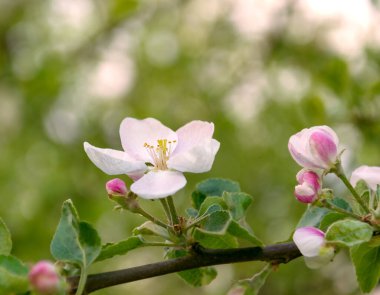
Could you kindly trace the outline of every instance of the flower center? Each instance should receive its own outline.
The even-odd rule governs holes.
[[[144,147],[147,151],[149,155],[152,160],[151,164],[153,164],[157,169],[162,170],[167,170],[168,168],[166,163],[169,159],[170,155],[172,151],[172,145],[177,142],[175,141],[177,140],[169,141],[166,139],[159,139],[156,146],[148,144],[149,143],[144,143]]]

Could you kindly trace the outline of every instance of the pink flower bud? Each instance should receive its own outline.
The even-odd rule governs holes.
[[[377,187],[377,185],[380,185],[380,167],[362,166],[359,167],[353,171],[351,176],[350,181],[354,187],[359,180],[364,180],[371,189],[371,190],[376,191]]]
[[[318,268],[331,261],[335,253],[334,247],[326,245],[325,240],[325,233],[317,228],[313,227],[301,227],[296,230],[293,235],[293,240],[296,245],[305,259],[306,265],[310,268]]]
[[[302,167],[310,169],[329,169],[334,165],[337,160],[338,154],[338,148],[339,140],[335,132],[329,126],[316,126],[308,129],[304,129],[296,134],[290,137],[288,145],[289,150],[294,160]]]
[[[128,192],[125,182],[123,180],[116,178],[111,180],[106,183],[106,188],[108,195],[110,195],[125,196]]]
[[[59,291],[60,279],[55,267],[51,262],[47,261],[40,261],[32,267],[29,273],[29,281],[33,288],[38,294],[47,295],[54,294]]]
[[[313,171],[303,169],[298,172],[296,177],[299,184],[295,188],[294,194],[299,201],[305,203],[313,203],[317,199],[320,192],[321,186],[321,180],[319,175]]]

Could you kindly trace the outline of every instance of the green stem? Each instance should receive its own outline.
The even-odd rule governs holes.
[[[161,198],[160,201],[164,209],[166,215],[169,221],[172,222],[172,219],[169,208],[166,198]]]
[[[154,223],[164,228],[168,229],[169,227],[168,225],[161,221],[156,218],[147,212],[142,209],[143,208],[139,208],[134,212],[143,216]]]
[[[324,207],[325,207],[333,211],[346,215],[359,220],[362,221],[362,218],[358,215],[351,212],[345,210],[330,203],[326,202],[323,203]]]
[[[371,212],[370,211],[368,207],[358,194],[347,178],[342,168],[340,163],[339,162],[336,166],[336,168],[333,172],[338,176],[349,190],[355,199],[367,214]]]
[[[194,220],[189,224],[186,226],[185,230],[187,230],[195,226],[202,221],[210,216],[210,214],[205,214]]]
[[[172,196],[168,196],[167,199],[167,201],[169,208],[172,219],[172,221],[173,225],[177,225],[179,224],[179,220],[174,203]]]
[[[87,276],[87,271],[85,266],[84,265],[81,269],[81,273],[78,285],[77,290],[75,294],[76,295],[82,295],[86,284]]]
[[[144,246],[156,246],[171,247],[175,247],[179,246],[178,244],[170,243],[163,243],[155,242],[151,242],[149,243],[144,243]]]

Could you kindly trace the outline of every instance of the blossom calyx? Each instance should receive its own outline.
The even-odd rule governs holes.
[[[313,127],[304,129],[296,134],[290,137],[288,145],[289,150],[294,160],[301,166],[308,169],[322,169],[327,170],[333,168],[338,160],[338,148],[339,140],[335,132],[329,126],[315,126]]]
[[[59,291],[60,287],[60,278],[54,264],[48,261],[40,261],[33,266],[30,271],[28,277],[30,283],[32,287],[38,294],[45,295],[50,295],[55,294]]]
[[[305,203],[313,203],[318,197],[321,191],[321,179],[320,175],[313,171],[305,169],[301,169],[297,174],[296,177],[298,184],[295,188],[294,194],[298,201]]]

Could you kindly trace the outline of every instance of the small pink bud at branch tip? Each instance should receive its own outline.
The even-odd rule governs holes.
[[[307,169],[303,169],[299,171],[296,177],[299,184],[295,188],[294,194],[299,202],[306,203],[313,203],[317,199],[319,194],[321,190],[321,179],[319,175],[315,172]]]
[[[125,196],[128,192],[128,190],[124,181],[118,178],[116,178],[111,180],[106,183],[106,189],[109,196]]]
[[[38,294],[45,295],[50,295],[55,294],[59,291],[60,285],[60,279],[54,264],[48,261],[40,261],[32,267],[28,275],[29,281],[32,287]]]

